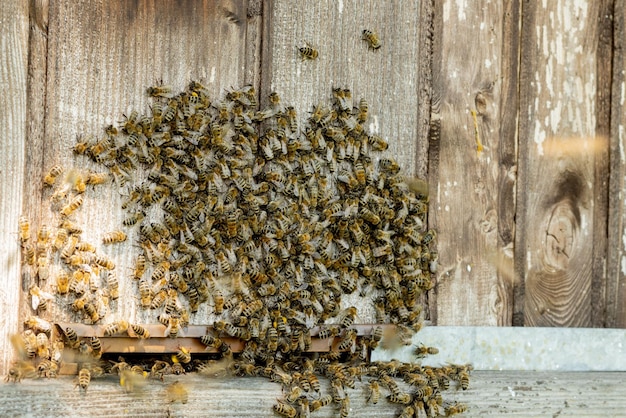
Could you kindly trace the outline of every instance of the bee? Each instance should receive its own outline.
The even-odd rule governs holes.
[[[368,395],[366,401],[368,403],[370,402],[374,404],[377,404],[380,398],[380,386],[378,382],[378,380],[371,380],[368,385]]]
[[[171,98],[172,96],[171,90],[172,92],[171,86],[163,85],[161,81],[159,84],[155,86],[149,87],[146,91],[149,96],[157,98],[160,97]]]
[[[423,358],[427,355],[434,355],[439,353],[439,350],[435,347],[430,347],[424,346],[423,344],[415,347],[414,351],[414,355],[418,358]]]
[[[274,327],[269,327],[267,331],[267,335],[268,343],[267,347],[268,351],[273,352],[277,351],[278,347],[278,333],[276,328]]]
[[[27,217],[25,216],[21,216],[18,220],[19,237],[22,244],[26,242],[30,239],[30,223]]]
[[[168,324],[164,332],[164,336],[166,337],[175,338],[179,336],[180,333],[182,336],[181,326],[181,322],[179,317],[170,317],[168,321]]]
[[[300,54],[300,56],[302,61],[307,60],[313,60],[317,59],[319,54],[317,49],[313,47],[307,42],[305,42],[306,46],[297,48]]]
[[[52,331],[52,324],[45,320],[36,316],[29,316],[24,322],[24,326],[29,329],[31,329],[36,332],[43,332],[49,335]]]
[[[112,270],[116,268],[114,262],[107,257],[103,255],[96,255],[93,261],[98,265],[103,267],[108,270]]]
[[[57,164],[52,167],[44,177],[43,183],[48,186],[53,186],[55,182],[57,177],[63,172],[63,168],[61,164]]]
[[[341,401],[340,412],[339,416],[341,417],[339,418],[346,418],[349,416],[350,406],[350,402],[349,398],[346,394],[345,396]]]
[[[110,336],[115,334],[122,333],[127,331],[129,327],[129,323],[125,320],[121,320],[116,322],[106,325],[104,329],[104,335],[106,336]]]
[[[135,263],[135,269],[134,267],[133,277],[136,279],[140,279],[143,275],[146,269],[146,259],[144,255],[139,255],[136,260]]]
[[[77,381],[75,387],[79,387],[79,391],[83,390],[83,393],[86,393],[88,387],[91,379],[91,374],[88,368],[81,368],[78,374]]]
[[[65,216],[69,216],[70,215],[83,204],[83,197],[82,195],[78,195],[74,197],[73,197],[69,203],[61,209],[60,213]]]
[[[310,408],[311,412],[315,411],[325,406],[329,405],[332,401],[333,400],[331,395],[325,395],[316,400],[311,401]]]
[[[469,386],[469,373],[467,369],[468,368],[464,368],[459,371],[458,376],[458,380],[460,384],[461,389],[463,390],[467,390]]]
[[[373,50],[375,50],[379,49],[382,45],[382,44],[376,32],[372,31],[368,29],[363,29],[361,39],[367,42],[369,48]]]
[[[99,338],[95,336],[92,336],[89,341],[93,356],[97,359],[100,359],[102,352],[102,347],[101,342]]]
[[[352,347],[353,347],[356,342],[357,336],[357,331],[354,329],[348,329],[338,345],[338,349],[339,351],[343,351],[347,350]]]
[[[177,381],[166,387],[166,397],[169,403],[172,403],[180,401],[183,404],[187,404],[189,395],[187,388],[181,382]]]
[[[142,326],[135,324],[131,324],[129,328],[128,327],[129,335],[129,336],[144,339],[150,338],[150,334],[149,331]]]
[[[371,334],[371,340],[369,344],[369,345],[371,349],[375,349],[378,345],[382,338],[383,334],[383,329],[381,326],[377,326],[372,329]]]
[[[392,403],[394,403],[406,405],[410,404],[414,398],[408,393],[401,392],[397,394],[393,393],[387,396],[388,401]],[[428,387],[427,388],[432,392],[432,388]],[[420,397],[418,396],[416,395],[416,397]]]
[[[83,309],[84,311],[90,319],[92,323],[94,323],[98,322],[101,318],[98,310],[95,304],[91,302],[86,302]]]
[[[467,411],[467,406],[466,404],[458,403],[458,402],[445,408],[445,412],[446,416],[450,416],[463,413]]]
[[[296,402],[299,397],[303,394],[303,389],[299,386],[293,386],[289,393],[285,398],[290,404],[292,404]]]
[[[342,327],[347,328],[348,328],[353,325],[356,318],[357,312],[357,308],[353,306],[352,306],[343,311],[341,315],[342,316],[341,323]]]
[[[172,356],[172,361],[176,363],[180,363],[187,364],[191,362],[191,357],[189,349],[179,346],[178,349],[177,353]]]
[[[279,401],[278,402],[278,403],[273,405],[273,410],[280,415],[290,418],[295,418],[298,412],[297,411],[294,407],[286,403]]]
[[[69,291],[69,275],[67,272],[63,271],[56,276],[56,280],[57,292],[58,293],[63,295],[68,293]]]
[[[37,356],[41,358],[50,358],[50,343],[47,333],[41,332],[37,334],[35,339],[36,343]]]
[[[31,296],[31,307],[35,310],[44,310],[47,308],[47,304],[49,300],[53,300],[54,296],[51,294],[43,291],[36,285],[31,285],[29,292]]]

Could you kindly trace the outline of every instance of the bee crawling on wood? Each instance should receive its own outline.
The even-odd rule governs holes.
[[[382,45],[382,44],[376,32],[373,31],[368,29],[364,29],[362,32],[362,36],[361,38],[367,42],[370,49],[375,50],[379,49]]]
[[[315,49],[312,45],[307,42],[304,42],[306,46],[300,47],[298,49],[302,61],[307,60],[313,60],[317,59],[319,54],[317,49]]]

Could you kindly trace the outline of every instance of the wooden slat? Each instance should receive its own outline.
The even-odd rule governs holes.
[[[624,202],[624,191],[626,187],[626,81],[626,7],[623,1],[616,1],[614,13],[612,94],[611,99],[610,156],[610,165],[608,227],[608,259],[606,272],[607,278],[606,294],[607,300],[607,315],[606,326],[626,328],[626,253],[624,237],[626,237],[626,206]]]
[[[48,57],[46,134],[43,144],[45,170],[60,162],[66,167],[76,166],[82,169],[105,170],[84,158],[74,159],[71,150],[78,135],[104,137],[104,126],[123,120],[123,113],[129,114],[132,109],[147,114],[150,102],[145,89],[161,80],[172,87],[174,92],[182,91],[191,80],[198,80],[206,86],[213,99],[222,98],[226,89],[245,85],[251,75],[258,73],[258,37],[247,41],[247,2],[219,1],[204,1],[126,2],[93,2],[88,5],[71,1],[54,2],[51,6]],[[130,230],[128,243],[104,248],[101,244],[102,234],[120,228],[124,214],[120,207],[121,198],[115,186],[108,185],[86,190],[84,207],[76,212],[75,221],[84,228],[82,239],[97,246],[115,262],[122,298],[111,304],[111,312],[103,321],[110,322],[123,318],[138,323],[156,322],[156,313],[136,309],[137,284],[127,278],[138,251],[133,245],[139,232]],[[49,317],[58,320],[78,320],[68,314],[67,305],[74,299],[58,296],[56,309],[50,309]],[[49,211],[50,190],[46,190],[43,195],[44,223],[58,222],[58,216]],[[205,317],[207,308],[205,303],[197,316]],[[55,262],[52,271],[60,270],[60,262]]]
[[[22,198],[24,183],[25,143],[27,131],[27,86],[29,23],[29,2],[25,0],[0,3],[0,72],[0,84],[3,98],[0,102],[0,123],[3,133],[0,142],[0,210],[2,214],[0,221],[1,240],[0,263],[2,270],[0,276],[0,332],[0,374],[4,375],[13,356],[9,335],[18,331],[18,318],[19,296],[21,289],[19,245],[17,233],[18,219],[22,212]]]
[[[262,57],[261,104],[266,103],[270,92],[277,91],[283,102],[294,106],[301,120],[305,120],[314,106],[319,104],[330,106],[333,86],[351,89],[355,107],[362,97],[369,103],[369,121],[363,124],[370,133],[379,135],[388,140],[389,148],[385,153],[396,158],[404,173],[410,176],[426,173],[426,144],[417,139],[417,132],[425,129],[417,118],[420,97],[427,97],[420,91],[429,87],[418,84],[422,81],[418,73],[420,66],[420,35],[421,15],[420,2],[398,2],[382,8],[376,1],[358,2],[322,2],[310,0],[295,3],[281,0],[266,3]],[[342,303],[352,303],[359,308],[359,322],[374,322],[374,308],[359,301],[342,298]],[[363,29],[377,31],[383,47],[371,51],[361,37]],[[319,51],[319,59],[301,61],[297,47],[305,45],[307,41]],[[421,160],[415,157],[421,153]]]
[[[525,280],[516,291],[515,314],[523,313],[525,326],[592,326],[592,274],[598,272],[594,263],[599,262],[598,255],[605,244],[600,237],[606,226],[598,214],[606,207],[601,197],[605,195],[603,181],[607,174],[604,169],[607,141],[597,127],[600,89],[610,87],[598,85],[598,60],[599,27],[605,19],[598,21],[600,6],[598,2],[573,4],[566,1],[527,4],[523,8],[520,86],[520,135],[517,195],[517,231],[524,231],[516,239],[516,268]]]
[[[167,376],[164,382],[152,380],[139,392],[125,393],[115,376],[92,380],[86,394],[81,394],[75,386],[75,379],[64,377],[53,379],[25,380],[20,384],[0,384],[0,413],[5,416],[21,416],[25,414],[35,417],[51,416],[80,417],[86,414],[98,416],[206,416],[209,410],[212,417],[277,417],[271,407],[282,395],[280,385],[261,378],[208,378],[193,374],[185,376]],[[623,382],[626,377],[625,373],[503,372],[488,372],[476,371],[472,374],[468,391],[452,390],[442,393],[446,402],[458,401],[467,404],[470,410],[462,417],[506,416],[529,417],[579,416],[623,416],[626,388]],[[358,382],[355,390],[348,389],[351,409],[349,417],[384,417],[397,416],[401,409],[382,399],[375,405],[365,402],[365,383]],[[176,381],[182,382],[190,393],[187,404],[167,402],[167,386]],[[334,403],[315,412],[313,416],[322,418],[338,416],[339,410]],[[322,389],[327,394],[328,387],[326,381],[321,379]],[[388,393],[382,389],[384,397]]]
[[[499,201],[499,196],[512,194],[514,171],[515,125],[508,119],[515,118],[516,49],[504,46],[517,36],[517,29],[512,18],[504,21],[505,11],[502,2],[436,2],[435,34],[436,44],[440,50],[433,64],[435,75],[434,94],[439,96],[437,117],[441,120],[440,139],[432,138],[429,171],[431,190],[430,223],[437,229],[440,264],[436,289],[436,311],[430,313],[438,325],[488,325],[507,324],[510,316],[510,305],[505,278],[498,276],[494,260],[505,256],[512,243],[512,203]],[[515,5],[507,3],[507,12],[515,12]],[[477,136],[484,148],[481,152],[477,150]]]

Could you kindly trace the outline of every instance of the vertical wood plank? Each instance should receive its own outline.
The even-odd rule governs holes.
[[[512,219],[502,218],[512,216],[511,209],[503,210],[497,197],[510,192],[514,183],[506,181],[514,170],[515,126],[509,120],[515,118],[515,102],[514,87],[502,81],[516,82],[514,41],[503,36],[515,38],[517,32],[512,18],[504,21],[505,6],[499,2],[447,2],[437,3],[435,36],[440,38],[437,44],[440,51],[433,65],[435,74],[434,94],[438,96],[441,127],[440,138],[431,138],[431,148],[429,174],[431,193],[430,221],[438,229],[440,262],[436,291],[436,312],[431,313],[438,325],[494,325],[507,323],[510,302],[500,288],[507,286],[501,283],[493,259],[510,244]],[[507,12],[514,9],[514,3],[506,2]],[[485,147],[482,151],[477,151],[478,141]],[[509,229],[503,240],[499,232]],[[513,42],[510,51],[503,44]]]
[[[520,129],[517,226],[518,231],[516,243],[516,269],[525,280],[516,287],[515,314],[518,319],[523,311],[524,326],[591,326],[591,293],[594,258],[593,240],[597,237],[596,231],[605,228],[597,213],[604,203],[597,199],[604,194],[597,189],[603,185],[595,167],[600,164],[607,143],[597,130],[597,84],[599,77],[597,63],[599,2],[557,2],[525,3],[523,9],[520,86]]]
[[[4,376],[14,355],[9,336],[18,331],[18,317],[19,295],[21,290],[19,246],[17,232],[18,219],[22,212],[22,199],[24,174],[27,104],[27,83],[29,20],[29,3],[25,0],[20,1],[0,2],[0,88],[3,93],[3,98],[0,102],[0,124],[3,128],[3,137],[0,143],[0,202],[2,217],[0,217],[0,231],[2,246],[0,253],[0,263],[2,270],[0,277],[0,350],[0,375]]]
[[[416,164],[417,147],[425,145],[416,139],[417,133],[418,97],[420,89],[418,71],[420,63],[420,1],[392,2],[384,7],[374,1],[361,2],[353,1],[336,2],[308,0],[296,3],[279,0],[270,2],[263,51],[262,100],[272,91],[276,91],[285,103],[293,104],[303,121],[316,104],[330,104],[332,87],[350,88],[356,106],[361,97],[368,101],[370,110],[369,131],[382,136],[389,141],[388,153],[396,158],[406,174],[426,173],[425,158]],[[370,50],[361,38],[362,29],[370,29],[377,32],[382,42],[382,47],[376,51]],[[300,60],[297,47],[303,46],[307,42],[319,49],[319,59],[311,61]]]
[[[258,72],[257,37],[247,43],[248,2],[207,0],[203,1],[186,1],[86,2],[64,1],[54,2],[50,9],[49,54],[47,78],[46,113],[43,165],[45,171],[56,163],[99,171],[105,170],[83,158],[75,159],[71,151],[79,135],[103,138],[105,125],[116,124],[134,109],[143,114],[148,113],[150,101],[145,90],[161,80],[176,92],[181,91],[192,80],[198,80],[206,86],[213,99],[222,98],[226,89],[245,85]],[[121,318],[143,322],[156,322],[156,313],[136,309],[137,284],[128,277],[138,252],[133,245],[139,232],[131,229],[128,242],[117,246],[104,248],[101,243],[103,233],[120,228],[124,213],[121,209],[121,197],[116,184],[87,190],[83,206],[75,215],[75,222],[84,228],[82,240],[96,245],[115,262],[121,293],[127,296],[111,304],[111,312],[102,321],[106,323]],[[59,320],[72,320],[66,305],[73,300],[57,296],[56,308],[46,314]],[[43,192],[43,223],[58,223],[58,216],[50,211],[50,188]],[[61,268],[59,261],[52,268],[53,273]],[[50,291],[53,284],[51,279],[45,288]]]
[[[623,1],[616,1],[614,11],[613,54],[612,94],[611,101],[610,152],[609,208],[608,215],[608,252],[606,296],[607,300],[607,317],[606,326],[611,327],[626,328],[626,191],[626,76],[626,7]]]
[[[296,3],[278,0],[269,2],[265,20],[261,89],[261,103],[265,103],[270,92],[277,91],[283,102],[295,107],[302,125],[315,105],[330,106],[333,86],[351,89],[355,107],[362,97],[369,103],[369,119],[365,126],[369,133],[379,135],[389,141],[389,148],[385,153],[394,157],[408,176],[423,175],[427,172],[426,142],[417,136],[419,132],[425,133],[426,110],[420,108],[420,100],[427,100],[429,96],[428,86],[419,85],[428,78],[418,72],[424,65],[419,36],[428,36],[428,31],[420,33],[422,1],[392,2],[383,7],[375,1],[345,1],[339,2],[308,0]],[[353,303],[359,308],[359,321],[374,322],[374,309],[353,296],[342,299],[342,304]],[[379,50],[371,50],[361,38],[363,29],[369,29],[378,33],[383,45]],[[298,47],[304,46],[307,41],[320,52],[317,60],[301,60]]]

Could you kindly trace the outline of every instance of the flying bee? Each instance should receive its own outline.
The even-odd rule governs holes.
[[[187,388],[181,382],[177,381],[172,383],[166,387],[166,397],[169,403],[181,402],[183,404],[187,404],[189,395]]]
[[[79,387],[79,390],[82,390],[84,394],[85,393],[86,393],[88,387],[91,379],[91,374],[88,368],[84,368],[80,369],[75,387]]]
[[[83,204],[83,197],[82,195],[78,195],[74,197],[73,197],[69,203],[61,209],[60,213],[65,216],[69,216],[70,215]]]
[[[116,322],[106,325],[104,329],[104,335],[106,336],[110,336],[115,334],[122,333],[127,331],[129,327],[129,323],[125,320],[121,320]]]
[[[130,324],[130,327],[128,328],[129,334],[129,336],[138,338],[142,339],[146,339],[151,337],[149,331],[142,326],[135,324]]]
[[[300,54],[300,56],[302,61],[307,60],[313,60],[317,59],[319,54],[317,49],[311,46],[308,42],[304,42],[306,46],[297,48]]]
[[[52,167],[44,177],[44,184],[48,186],[53,186],[55,182],[57,177],[63,172],[63,166],[59,164],[57,164]]]
[[[362,32],[362,36],[361,39],[367,42],[369,48],[373,50],[378,50],[382,45],[382,44],[376,32],[372,31],[368,29],[364,29]]]

